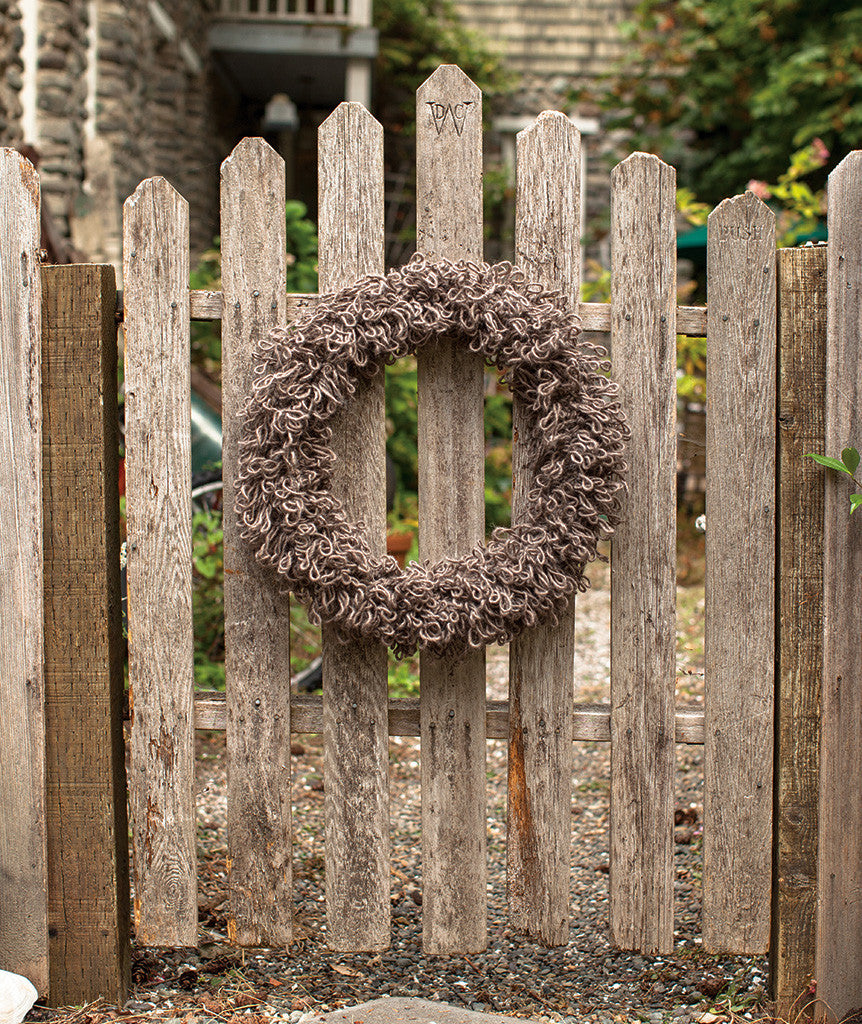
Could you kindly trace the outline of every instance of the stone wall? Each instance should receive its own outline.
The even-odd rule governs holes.
[[[17,146],[21,144],[21,111],[20,95],[22,84],[23,63],[21,57],[23,39],[20,21],[20,12],[17,0],[0,0],[0,146]]]
[[[146,176],[164,175],[189,202],[193,251],[199,252],[208,246],[217,232],[218,206],[218,169],[229,145],[218,129],[218,111],[221,101],[206,48],[206,21],[210,4],[197,0],[164,0],[161,6],[176,29],[173,36],[152,19],[146,0],[100,0],[99,23],[99,69],[97,135],[111,144],[119,197],[126,199]]]
[[[38,11],[37,118],[38,134],[37,147],[40,153],[39,171],[42,185],[42,196],[61,232],[67,234],[72,204],[82,182],[83,148],[87,84],[86,80],[88,11],[86,0],[41,0]]]

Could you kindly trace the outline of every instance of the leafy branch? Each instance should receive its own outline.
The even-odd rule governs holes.
[[[812,459],[819,464],[832,470],[849,476],[860,493],[850,494],[850,515],[862,506],[862,485],[855,475],[860,463],[860,453],[855,447],[847,447],[842,452],[840,460],[815,453],[809,453],[804,456]]]

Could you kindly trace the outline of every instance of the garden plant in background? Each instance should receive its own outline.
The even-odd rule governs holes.
[[[850,0],[640,0],[624,27],[629,43],[625,57],[592,96],[605,110],[607,127],[623,130],[635,147],[657,153],[677,167],[679,182],[713,204],[742,188],[756,166],[764,180],[776,180],[786,165],[786,155],[817,136],[833,156],[819,174],[820,181],[859,140],[862,119],[862,6]]]

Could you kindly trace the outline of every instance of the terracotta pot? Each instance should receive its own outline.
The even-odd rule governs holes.
[[[409,532],[403,533],[393,533],[388,533],[387,540],[387,553],[394,556],[401,568],[404,568],[406,556],[412,545],[413,541],[413,534]]]

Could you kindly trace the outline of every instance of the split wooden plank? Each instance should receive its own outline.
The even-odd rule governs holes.
[[[575,598],[556,625],[540,625],[515,638],[510,646],[507,851],[507,887],[510,919],[516,928],[550,946],[566,944],[569,934],[569,904],[571,865],[571,759],[574,676]],[[564,294],[572,308],[577,304],[580,285],[580,133],[564,114],[544,111],[535,123],[517,136],[516,258],[529,279]],[[523,522],[527,514],[527,498],[535,476],[529,458],[533,426],[521,401],[513,400],[513,473],[512,524]]]
[[[4,879],[0,908],[0,962],[3,968],[26,976],[43,995],[49,986],[45,809],[45,733],[43,650],[42,457],[40,373],[41,289],[39,266],[40,223],[39,179],[30,162],[12,149],[0,149],[0,223],[4,224],[0,246],[0,709],[0,878]]]
[[[76,1005],[104,997],[124,1003],[130,981],[128,842],[123,724],[124,656],[120,603],[116,292],[114,270],[109,266],[72,265],[43,268],[42,325],[45,670],[50,968],[50,998],[53,1005]]]
[[[484,649],[459,657],[420,657],[423,904],[423,949],[428,953],[445,954],[484,950],[487,940],[486,908],[485,677]],[[425,347],[418,357],[419,545],[421,558],[434,562],[446,557],[462,557],[484,541],[484,506],[483,358],[445,338]],[[417,91],[417,250],[431,258],[482,260],[482,120],[480,91],[456,65],[442,65]]]
[[[390,945],[390,897],[387,650],[380,642],[341,643],[333,627],[323,628],[323,679],[327,935],[328,946],[337,950],[384,950]],[[360,103],[344,102],[330,116],[319,129],[319,184],[320,292],[333,292],[368,274],[384,271],[384,215],[383,128]],[[384,378],[382,372],[358,387],[356,395],[333,423],[333,448],[337,456],[332,487],[352,521],[365,523],[365,537],[373,554],[383,559],[386,551]]]
[[[164,178],[144,180],[124,206],[124,241],[128,630],[130,702],[132,707],[130,803],[133,823],[136,940],[142,945],[190,946],[196,944],[197,926],[195,840],[191,524],[190,393],[188,204]]]
[[[849,494],[862,492],[846,475],[825,472],[823,592],[823,662],[818,863],[818,943],[816,968],[818,1009],[839,1020],[862,1006],[862,806],[858,797],[862,788],[862,677],[859,666],[859,641],[862,634],[862,603],[859,592],[862,575],[862,510],[849,517]],[[825,453],[837,458],[848,445],[862,450],[862,150],[850,153],[829,176],[828,189],[827,335]]]
[[[815,975],[819,743],[822,649],[823,471],[804,455],[825,450],[826,246],[778,249],[779,330],[778,335],[778,467],[777,642],[775,788],[773,915],[770,953],[775,1019],[793,1020],[810,1001],[809,986]]]
[[[611,707],[610,910],[612,939],[617,946],[652,954],[673,951],[674,718],[676,671],[676,293],[675,170],[654,156],[636,152],[613,170],[611,181],[612,308],[612,367],[631,432],[626,516],[613,537],[611,563]]]
[[[707,435],[705,685],[706,734],[704,820],[704,946],[717,952],[762,953],[767,949],[770,931],[773,747],[776,401],[776,306],[774,214],[751,193],[725,201],[709,216],[708,229]]]
[[[292,938],[292,852],[289,695],[290,655],[289,604],[270,575],[265,573],[238,537],[235,510],[235,488],[242,410],[252,386],[255,347],[272,326],[284,321],[286,252],[284,211],[285,183],[283,159],[262,139],[244,139],[221,166],[222,278],[225,314],[222,320],[223,475],[224,487],[224,588],[227,710],[229,939],[243,946],[288,946]]]
[[[573,730],[571,738],[575,741],[610,741],[610,713],[608,704],[575,704],[572,713]],[[293,734],[319,734],[323,732],[323,705],[321,696],[298,694],[291,697],[291,730]],[[388,731],[390,736],[420,736],[419,698],[392,698],[388,704]],[[198,691],[195,700],[195,728],[207,731],[217,731],[226,729],[225,695],[217,691]],[[700,745],[704,743],[703,726],[703,712],[699,707],[677,709],[675,716],[675,739],[677,743]],[[508,739],[509,732],[508,700],[491,700],[486,703],[486,739]]]

